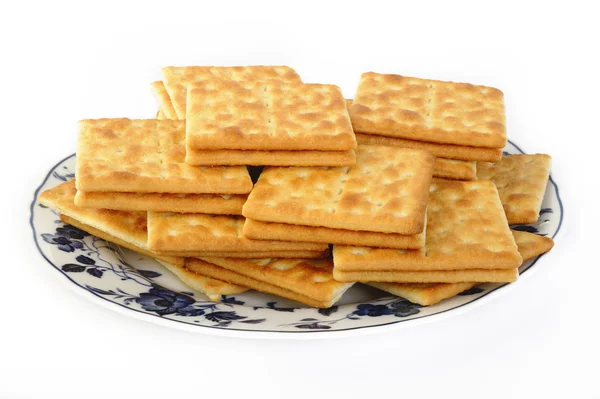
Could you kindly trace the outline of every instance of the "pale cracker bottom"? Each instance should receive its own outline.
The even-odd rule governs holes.
[[[306,226],[286,224],[264,222],[248,219],[246,219],[243,229],[243,235],[251,239],[276,240],[308,242],[364,246],[370,246],[407,249],[417,249],[422,248],[425,244],[425,228],[422,233],[415,235],[404,235],[392,233],[383,233],[363,231],[356,231],[313,226]]]
[[[180,213],[199,213],[233,215],[241,215],[242,208],[248,195],[190,194],[149,193],[111,192],[89,192],[77,191],[74,201],[77,206],[86,208],[110,209],[114,210],[137,211],[173,212]]]
[[[411,302],[426,306],[432,305],[445,299],[450,298],[462,292],[471,288],[477,284],[473,282],[451,283],[434,283],[424,284],[414,283],[416,284],[377,282],[370,282],[365,284],[375,287],[392,294],[406,299]]]
[[[299,259],[303,258],[308,259],[326,258],[330,253],[329,249],[324,251],[280,251],[252,252],[248,251],[232,252],[214,252],[216,251],[208,252],[158,252],[162,255],[186,257],[210,257],[243,258],[249,259],[262,258],[292,258]]]
[[[312,306],[322,308],[326,308],[333,305],[353,283],[340,283],[332,279],[330,268],[325,269],[317,267],[313,268],[301,262],[294,262],[291,267],[286,267],[287,260],[267,259],[248,261],[220,258],[199,259],[191,258],[186,260],[186,265],[189,269],[211,277],[252,288],[264,292],[273,294]],[[218,262],[218,265],[212,262]]]
[[[164,255],[160,255],[146,249],[141,248],[131,243],[125,241],[112,235],[88,225],[80,222],[77,220],[61,213],[60,219],[65,223],[78,228],[104,240],[111,242],[139,253],[168,263],[177,266],[184,266],[184,258],[180,257]]]
[[[392,146],[426,150],[431,152],[437,157],[455,160],[496,162],[502,158],[502,149],[485,148],[433,143],[429,142],[425,142],[382,136],[365,134],[361,133],[356,133],[356,139],[358,144],[368,144]]]
[[[248,288],[212,278],[203,275],[188,269],[184,266],[176,266],[163,261],[157,260],[157,261],[166,268],[182,281],[187,286],[206,295],[211,301],[216,302],[220,301],[222,295],[232,295],[242,293],[248,290]]]
[[[356,160],[356,156],[354,150],[346,151],[282,151],[224,150],[198,150],[188,148],[185,160],[187,164],[201,166],[212,166],[217,165],[221,166],[252,165],[258,166],[262,165],[273,166],[351,166],[355,164]]]
[[[436,158],[433,171],[433,177],[455,180],[477,180],[476,166],[476,162],[470,161],[455,160],[442,158]]]
[[[485,269],[451,270],[419,271],[343,271],[336,268],[333,272],[334,277],[337,281],[346,282],[391,282],[414,283],[450,283],[473,282],[513,282],[517,280],[518,274],[518,268],[508,269]]]

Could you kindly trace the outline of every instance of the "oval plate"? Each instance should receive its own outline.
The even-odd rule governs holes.
[[[413,325],[425,319],[430,320],[435,316],[454,314],[481,303],[482,299],[506,291],[507,284],[482,284],[430,307],[423,307],[367,286],[356,284],[343,297],[337,305],[327,309],[314,309],[274,296],[253,291],[233,296],[224,296],[221,303],[212,303],[201,293],[193,292],[162,266],[152,259],[107,242],[61,222],[56,212],[40,204],[37,200],[39,193],[74,177],[75,165],[75,153],[54,166],[35,193],[31,208],[30,222],[35,242],[42,256],[79,292],[88,298],[129,315],[172,327],[217,334],[254,337],[295,336],[317,336],[346,335],[348,331],[378,330],[385,326]],[[557,184],[550,178],[539,219],[535,225],[519,225],[512,228],[554,237],[560,229],[563,217],[563,209]],[[537,264],[540,256],[521,265],[520,273],[524,274]],[[505,150],[505,154],[524,153],[510,141]]]

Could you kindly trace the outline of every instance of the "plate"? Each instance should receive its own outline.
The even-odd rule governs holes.
[[[507,284],[483,284],[432,306],[423,307],[367,286],[356,284],[342,298],[337,305],[326,309],[315,309],[274,296],[253,291],[223,298],[221,303],[213,303],[200,293],[192,291],[162,266],[152,259],[107,242],[61,222],[56,212],[40,204],[37,200],[39,193],[74,177],[75,165],[75,153],[62,160],[51,169],[35,193],[31,208],[30,223],[37,248],[46,261],[65,278],[69,285],[86,297],[128,315],[172,327],[201,332],[249,337],[318,336],[344,335],[359,331],[376,331],[388,327],[414,325],[418,322],[458,313],[506,290]],[[562,225],[563,209],[556,182],[550,177],[538,223],[530,225],[516,225],[511,228],[555,237]],[[522,276],[540,263],[538,257],[523,264],[520,269]],[[524,152],[510,141],[505,149],[505,155]]]

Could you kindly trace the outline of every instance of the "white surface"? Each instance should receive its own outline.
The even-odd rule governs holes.
[[[541,4],[459,4],[452,2],[427,5],[367,2],[326,5],[321,2],[242,3],[213,6],[179,2],[147,2],[127,5],[105,1],[90,5],[50,2],[0,6],[1,55],[2,167],[4,181],[1,204],[9,223],[2,230],[3,269],[0,290],[0,397],[101,397],[106,395],[160,397],[165,394],[222,397],[323,397],[429,396],[434,397],[600,397],[596,380],[600,355],[597,287],[600,276],[598,257],[598,129],[599,91],[596,11],[574,0],[560,7]],[[509,137],[528,151],[552,154],[553,172],[565,204],[565,223],[554,249],[536,272],[519,281],[510,292],[474,310],[452,318],[407,329],[348,339],[308,341],[253,341],[211,337],[167,329],[120,315],[84,300],[66,288],[58,274],[47,265],[34,248],[28,223],[28,208],[33,191],[53,164],[75,150],[76,120],[86,117],[118,116],[151,117],[157,107],[149,90],[149,81],[159,78],[159,67],[169,64],[258,64],[285,63],[296,68],[305,81],[338,83],[348,97],[352,95],[361,72],[370,70],[486,84],[502,88],[506,96]]]

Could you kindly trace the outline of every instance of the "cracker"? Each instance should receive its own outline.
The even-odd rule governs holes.
[[[440,158],[436,158],[433,171],[433,177],[455,180],[477,180],[476,171],[476,163],[473,161],[467,161],[455,160]]]
[[[300,77],[292,68],[285,66],[262,66],[230,67],[202,66],[190,66],[176,67],[170,66],[162,69],[164,84],[179,119],[186,119],[186,103],[188,86],[192,84],[200,84],[217,79],[227,79],[236,82],[251,82],[273,86],[302,83]]]
[[[84,120],[79,122],[79,138],[77,156],[77,188],[82,191],[147,192],[234,194],[248,194],[252,188],[252,183],[246,168],[241,166],[219,167],[198,167],[185,164],[185,122],[168,120],[131,120],[122,118],[111,119]]]
[[[485,269],[451,270],[406,271],[404,270],[388,271],[378,271],[374,270],[364,271],[351,271],[341,270],[334,268],[333,276],[336,280],[342,282],[391,282],[414,283],[452,283],[471,282],[475,281],[480,282],[495,282],[500,283],[517,281],[518,276],[518,268],[506,269]]]
[[[453,297],[458,294],[473,287],[479,283],[471,282],[449,283],[397,283],[375,282],[371,282],[367,284],[408,300],[411,302],[419,304],[423,306],[429,306],[439,302],[445,299]]]
[[[219,252],[215,251],[189,252],[158,252],[162,255],[182,257],[220,257],[243,258],[249,259],[268,258],[303,259],[312,259],[325,258],[330,255],[330,251],[328,249],[323,251],[271,251],[253,252],[247,251],[239,252]]]
[[[469,161],[483,161],[494,162],[502,159],[502,149],[497,149],[474,147],[434,143],[404,139],[393,137],[379,136],[370,134],[356,133],[356,139],[359,145],[367,144],[370,145],[383,145],[426,150],[432,153],[437,157],[442,158]]]
[[[204,258],[197,260],[191,257],[187,262],[188,268],[213,276],[221,276],[223,280],[244,285],[257,290],[281,296],[313,306],[324,308],[332,306],[353,283],[341,283],[334,280],[332,274],[332,261],[327,259],[318,260],[296,259],[256,259],[252,260],[227,258]],[[220,270],[215,270],[217,266]]]
[[[410,235],[423,232],[429,185],[435,157],[426,151],[378,146],[362,146],[357,149],[357,164],[348,168],[265,168],[243,208],[243,216],[260,221],[324,227],[340,229],[383,232]]]
[[[357,231],[310,226],[262,222],[250,219],[246,219],[243,229],[243,236],[253,239],[298,241],[303,242],[311,242],[346,245],[383,247],[392,248],[405,248],[415,249],[422,248],[425,244],[425,231],[415,235],[403,235],[392,233],[383,233],[363,231]]]
[[[109,232],[103,231],[84,223],[77,219],[61,213],[60,218],[62,222],[83,230],[94,236],[144,255],[176,265],[184,265],[184,257],[157,254],[149,250],[144,246],[139,246],[135,244],[140,244],[139,237],[142,233],[144,224],[145,215],[127,215],[128,217],[123,218],[122,215],[117,217],[124,219],[125,225],[125,231],[118,229],[110,230],[110,227],[105,227]],[[111,217],[102,217],[104,224],[114,222]],[[112,232],[118,232],[123,238],[116,237]],[[139,242],[133,243],[134,240]]]
[[[477,181],[467,182],[435,179],[431,185],[427,214],[428,218],[425,247],[419,250],[404,250],[343,246],[335,245],[333,250],[335,269],[345,272],[350,271],[420,271],[478,269],[509,269],[518,267],[522,261],[502,208],[495,185],[489,181]]]
[[[371,285],[393,294],[407,299],[412,302],[427,306],[453,296],[479,283],[472,282],[450,283],[426,283],[422,284],[414,283],[380,282],[369,282],[365,284]],[[511,230],[519,251],[524,261],[530,259],[548,251],[552,248],[554,244],[552,239],[521,231]]]
[[[203,166],[218,165],[258,165],[281,166],[351,166],[355,164],[356,160],[355,150],[345,151],[283,151],[233,150],[204,150],[188,149],[186,155],[186,164]]]
[[[350,151],[356,147],[356,142],[342,93],[338,86],[323,84],[300,84],[281,87],[258,84],[254,81],[239,82],[228,80],[213,79],[202,83],[192,85],[188,88],[187,105],[186,141],[188,151],[193,149],[212,150],[228,149],[245,150],[299,150]]]
[[[223,295],[233,295],[242,293],[248,290],[248,288],[212,278],[190,270],[184,266],[176,266],[160,260],[158,262],[177,277],[186,285],[194,290],[202,293],[208,297],[212,302],[218,302]]]
[[[397,75],[368,72],[362,74],[350,112],[354,130],[358,132],[397,137],[421,141],[491,148],[503,148],[507,143],[503,93],[497,89],[485,86],[408,77]]]
[[[247,251],[254,252],[277,251],[324,251],[329,247],[325,244],[303,243],[276,241],[250,240],[242,236],[242,229],[245,218],[237,216],[208,215],[200,214],[181,214],[148,212],[148,246],[152,251],[163,252],[241,252]]]
[[[519,253],[522,255],[523,260],[527,260],[549,251],[553,248],[554,242],[551,238],[517,230],[512,230],[512,233],[518,246]]]
[[[533,223],[537,221],[549,177],[551,164],[551,156],[544,154],[517,154],[503,157],[499,162],[493,163],[479,162],[477,166],[477,175],[480,180],[491,180],[496,184],[509,224],[524,223]]]
[[[95,230],[91,234],[153,257],[157,255],[148,250],[147,244],[147,221],[146,212],[129,212],[100,209],[88,209],[77,207],[74,203],[74,198],[76,191],[74,178],[42,193],[39,197],[40,203],[60,213],[62,218],[77,227],[88,226]],[[166,261],[177,264],[183,264],[178,259],[165,257]]]
[[[156,118],[159,119],[178,119],[177,115],[174,108],[168,93],[162,81],[156,81],[151,83],[152,90],[156,98],[159,103],[160,109],[163,115],[163,118]]]
[[[104,192],[88,192],[78,191],[74,201],[77,206],[88,208],[99,208],[132,211],[145,211],[191,213],[223,214],[230,215],[241,215],[243,205],[247,199],[247,195],[209,194],[186,194],[150,193]]]

